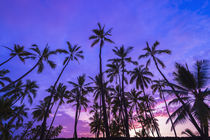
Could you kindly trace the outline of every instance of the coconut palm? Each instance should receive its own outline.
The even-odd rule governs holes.
[[[32,109],[35,111],[32,112],[33,116],[33,119],[37,121],[39,121],[43,120],[45,112],[46,112],[46,102],[44,101],[40,101],[40,104],[38,105],[34,108]],[[49,113],[48,116],[49,118]]]
[[[157,50],[157,45],[158,47],[159,43],[160,42],[156,41],[151,48],[148,43],[147,41],[146,43],[147,45],[143,50],[147,52],[144,54],[139,56],[139,59],[144,58],[150,58],[147,60],[146,67],[148,67],[150,65],[151,59],[153,60],[157,69],[163,78],[166,82],[171,88],[175,94],[175,95],[177,98],[181,103],[185,109],[185,110],[189,116],[191,120],[191,121],[200,134],[201,135],[203,136],[204,134],[199,126],[196,121],[191,112],[189,112],[187,106],[185,106],[185,102],[182,101],[181,98],[177,92],[176,92],[174,87],[173,86],[166,77],[161,70],[160,71],[159,65],[163,68],[165,68],[165,66],[163,62],[157,57],[157,55],[162,54],[171,54],[171,51],[166,49],[167,50]]]
[[[3,69],[4,70],[0,70],[0,84],[3,88],[5,85],[4,81],[7,82],[11,82],[10,78],[5,76],[8,72],[9,74],[9,70]]]
[[[69,42],[67,42],[68,48],[68,50],[61,49],[57,49],[56,52],[63,53],[67,54],[66,58],[65,58],[63,63],[63,67],[58,77],[53,85],[51,94],[50,95],[48,102],[46,111],[45,115],[41,128],[42,129],[40,138],[41,140],[45,139],[44,137],[44,133],[46,129],[47,116],[50,110],[49,111],[51,103],[54,93],[55,89],[55,88],[58,82],[64,71],[68,65],[70,61],[75,61],[75,60],[79,62],[79,59],[84,59],[83,52],[81,49],[81,47],[77,45],[71,45],[71,43]]]
[[[189,116],[187,113],[187,111],[192,113],[194,117],[199,122],[201,130],[204,134],[204,136],[208,137],[208,127],[209,129],[208,123],[210,119],[210,109],[208,105],[206,102],[210,94],[210,92],[206,86],[208,82],[209,78],[208,75],[209,65],[209,61],[205,60],[200,60],[202,61],[197,61],[194,67],[195,68],[194,73],[190,71],[187,65],[186,66],[176,63],[176,72],[174,72],[174,78],[178,85],[173,86],[177,88],[176,92],[183,93],[182,98],[182,99],[187,104],[184,104],[188,107],[186,111],[183,104],[172,114],[172,118],[175,118],[174,124],[181,123],[185,121]],[[179,99],[176,98],[170,102],[173,103],[180,103]],[[172,92],[174,91],[169,91]]]
[[[129,47],[125,49],[124,45],[123,44],[120,48],[116,47],[114,48],[116,49],[113,49],[114,54],[118,57],[114,59],[110,59],[109,61],[111,61],[115,63],[119,63],[120,67],[122,72],[121,71],[122,77],[121,75],[122,79],[121,84],[122,89],[121,93],[122,91],[122,101],[124,109],[125,117],[125,123],[126,133],[126,137],[130,137],[129,132],[128,115],[127,109],[125,96],[124,89],[124,82],[128,83],[127,82],[127,80],[124,75],[125,75],[126,69],[125,70],[126,64],[126,63],[137,64],[137,62],[133,61],[132,61],[131,57],[128,57],[128,54],[132,51],[133,47]]]
[[[92,30],[93,32],[93,36],[92,34],[89,38],[89,40],[93,40],[92,45],[91,43],[91,47],[92,47],[99,43],[100,42],[99,60],[99,64],[100,74],[99,72],[100,82],[101,88],[100,88],[102,95],[102,102],[103,112],[104,126],[106,130],[106,137],[110,137],[110,133],[109,130],[107,117],[106,110],[105,97],[103,89],[103,78],[102,61],[102,55],[101,57],[102,49],[103,45],[104,47],[104,42],[114,43],[111,39],[107,38],[112,35],[111,34],[112,28],[106,31],[105,30],[105,26],[102,27],[100,23],[98,23],[98,29],[94,29]]]
[[[38,67],[38,71],[36,72],[41,73],[43,71],[44,67],[44,62],[46,62],[50,67],[54,69],[56,66],[56,64],[51,60],[49,60],[49,58],[52,54],[53,55],[57,53],[54,51],[50,51],[48,45],[46,45],[46,46],[42,52],[40,50],[36,44],[32,45],[32,48],[29,49],[36,53],[32,54],[31,54],[30,58],[34,59],[38,59],[36,64],[27,72],[23,75],[14,81],[13,81],[9,84],[0,90],[0,91],[4,91],[6,90],[25,77],[30,73],[37,67]]]
[[[95,102],[94,103],[91,107],[90,114],[93,114],[93,116],[88,119],[91,121],[89,125],[90,125],[90,132],[95,134],[95,137],[98,138],[99,138],[99,133],[97,132],[100,132],[102,122],[99,122],[103,120],[100,119],[100,113],[99,115],[100,111],[100,107],[101,108],[98,104],[99,103]]]
[[[108,69],[106,70],[107,76],[108,77],[110,82],[112,83],[114,80],[115,78],[115,83],[118,84],[122,83],[121,82],[120,75],[120,66],[118,62],[112,62],[111,64],[107,64]]]
[[[71,103],[75,102],[76,103],[72,105],[75,106],[76,106],[75,121],[74,129],[74,133],[73,137],[76,138],[77,138],[77,125],[79,118],[82,107],[86,110],[88,106],[89,101],[86,97],[87,95],[90,91],[90,86],[89,88],[90,83],[85,83],[85,75],[84,75],[77,77],[77,83],[70,81],[69,82],[73,87],[73,88],[70,92],[70,96],[67,102],[67,103]]]
[[[157,90],[159,93],[160,98],[164,100],[165,105],[167,113],[169,117],[172,127],[172,128],[174,132],[175,137],[177,137],[177,136],[176,132],[175,127],[171,118],[170,112],[169,112],[167,103],[165,97],[164,92],[162,92],[162,88],[165,88],[165,81],[163,80],[156,80],[152,81],[153,85],[151,87],[153,90],[153,95]]]
[[[32,54],[24,50],[24,46],[21,46],[17,44],[15,44],[13,49],[9,48],[10,47],[2,46],[8,49],[9,51],[10,49],[10,58],[0,64],[0,66],[1,66],[8,62],[16,56],[18,56],[19,59],[23,62],[25,62],[25,58],[26,60],[28,56]]]
[[[27,97],[30,104],[34,103],[33,102],[33,98],[35,98],[37,93],[38,85],[37,86],[36,81],[27,80],[26,83],[27,84],[22,85],[24,84],[20,81],[16,83],[18,84],[15,84],[14,88],[13,88],[9,91],[7,91],[5,95],[4,96],[4,97],[8,97],[8,98],[12,99],[13,103],[12,105],[13,105],[20,100],[21,101],[20,103],[22,104],[24,99]]]
[[[59,102],[54,115],[53,119],[51,123],[48,131],[47,137],[47,139],[50,132],[54,121],[58,110],[61,105],[65,103],[64,99],[67,99],[68,97],[68,95],[69,91],[68,91],[66,86],[61,83],[60,82],[55,92],[55,96],[54,94],[55,97],[53,98],[57,99],[53,101],[55,102],[59,100]]]
[[[152,83],[151,82],[151,78],[149,78],[153,76],[153,75],[146,67],[145,69],[143,65],[140,65],[140,66],[136,68],[132,71],[130,73],[131,76],[130,83],[133,83],[135,79],[136,87],[137,89],[141,88],[143,92],[144,96],[146,96],[145,89],[146,88],[148,88],[148,84]],[[148,101],[146,101],[147,108],[149,112],[150,116],[153,120],[152,120],[157,134],[158,136],[159,137],[160,137],[159,130],[158,132],[158,128],[155,124],[152,113],[150,109],[150,107]]]

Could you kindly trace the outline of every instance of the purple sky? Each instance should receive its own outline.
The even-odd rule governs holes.
[[[142,48],[144,48],[147,40],[151,44],[158,40],[160,44],[159,48],[164,49],[169,49],[173,52],[171,56],[162,56],[160,57],[165,63],[167,67],[164,71],[170,79],[174,66],[174,62],[186,62],[191,66],[196,59],[210,59],[210,7],[208,1],[179,0],[173,1],[167,0],[163,1],[157,0],[82,0],[0,0],[0,45],[5,45],[11,47],[16,43],[23,45],[27,48],[36,43],[43,49],[47,42],[51,49],[66,48],[66,41],[70,41],[73,44],[77,44],[81,45],[84,52],[85,58],[79,64],[72,62],[62,76],[60,82],[67,84],[67,81],[75,81],[76,77],[84,73],[89,76],[94,76],[98,71],[98,47],[91,48],[88,38],[91,34],[91,30],[96,27],[96,23],[99,22],[106,25],[107,28],[113,27],[112,40],[117,43],[114,45],[106,44],[103,49],[103,64],[105,67],[106,60],[114,56],[112,50],[113,46],[119,46],[123,44],[126,46],[135,46],[134,50],[131,54],[135,60],[142,52]],[[64,57],[59,55],[52,58],[57,64],[56,70],[49,70],[47,66],[43,73],[39,75],[34,71],[27,77],[37,81],[40,87],[37,97],[34,102],[34,106],[44,97],[48,95],[44,90],[53,84],[61,69]],[[62,124],[64,127],[61,137],[71,137],[73,133],[74,111],[71,105],[65,105],[60,108],[58,116],[55,121],[55,125]],[[36,63],[33,61],[28,61],[24,64],[15,59],[3,66],[10,70],[12,79],[13,80],[23,74]],[[79,123],[78,130],[79,136],[89,136],[89,127],[87,123],[89,115],[83,111]],[[165,125],[166,116],[158,116],[161,132],[163,136],[169,136],[174,134],[169,131],[170,125]],[[9,57],[8,50],[1,48],[0,50],[1,62],[5,60]],[[184,129],[183,125],[177,125],[179,136]],[[159,75],[154,67],[151,67],[151,71],[155,73],[156,79],[159,79]],[[162,108],[164,104],[160,102],[156,108]],[[188,122],[184,127],[191,127]],[[142,65],[145,61],[139,61]]]

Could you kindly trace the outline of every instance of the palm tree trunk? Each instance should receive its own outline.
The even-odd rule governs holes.
[[[125,99],[124,90],[124,60],[121,61],[123,61],[122,64],[123,62],[122,66],[123,64],[122,69],[122,99],[124,107],[125,117],[125,123],[126,133],[126,137],[129,138],[130,136],[129,131],[128,116],[126,103]]]
[[[101,56],[102,46],[100,46],[99,61],[100,59],[100,83],[101,87],[100,90],[101,88],[102,100],[103,114],[104,125],[106,132],[106,137],[109,138],[110,136],[110,134],[108,124],[107,116],[106,111],[106,107],[105,98],[103,84],[103,80],[102,65],[102,57]]]
[[[6,86],[1,89],[0,88],[0,92],[7,90],[9,88],[17,82],[24,78],[26,76],[30,73],[37,67],[40,62],[41,60],[42,62],[42,56],[35,65],[27,72],[22,76],[16,80],[12,82]]]
[[[48,139],[48,137],[50,133],[51,129],[55,119],[56,115],[61,103],[61,101],[60,101],[55,112],[54,116],[49,128],[46,138]]]
[[[150,109],[150,107],[147,100],[146,101],[147,108],[149,112],[151,118],[156,131],[158,137],[160,137],[159,131],[154,121],[154,119]],[[142,89],[145,97],[146,97],[146,95],[144,89]]]
[[[100,110],[99,114],[100,112],[99,117],[99,124],[97,134],[97,138],[99,138],[101,125],[101,118],[102,114],[101,105],[102,107],[101,102],[101,94],[100,97],[100,106],[99,104],[100,108]]]
[[[40,140],[44,140],[45,139],[44,136],[45,138],[44,134],[45,136],[44,132],[46,128],[46,125],[47,117],[49,113],[50,106],[52,98],[54,94],[55,93],[53,93],[58,82],[65,69],[69,63],[70,61],[70,60],[69,58],[67,62],[61,71],[57,79],[54,84],[53,89],[51,94],[50,99],[47,106],[46,111],[44,115],[44,117],[41,127],[41,133]]]
[[[161,71],[162,70],[160,70],[155,58],[154,57],[155,56],[151,56],[153,57],[153,60],[155,63],[155,65],[157,69],[161,75],[167,83],[171,88],[173,91],[178,100],[180,101],[188,115],[189,116],[192,123],[195,127],[201,136],[204,136],[204,133],[203,132],[198,125],[196,121],[189,110],[187,109],[186,105],[182,99],[180,97],[175,91],[174,87],[173,87],[165,76]]]
[[[171,122],[172,128],[174,132],[175,137],[177,137],[177,135],[174,124],[171,118],[171,116],[169,112],[167,103],[165,99],[164,93],[162,93],[164,102],[166,107],[167,113]]]
[[[16,56],[11,56],[11,57],[2,63],[0,65],[1,66],[8,62]]]
[[[74,129],[74,133],[73,137],[76,139],[77,139],[77,128],[78,116],[78,112],[79,104],[77,103],[76,111],[75,116],[75,120]]]

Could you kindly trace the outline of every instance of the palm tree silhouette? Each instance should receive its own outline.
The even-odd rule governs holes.
[[[174,132],[175,137],[177,137],[177,135],[174,124],[171,118],[170,112],[169,112],[167,103],[165,97],[164,92],[162,92],[162,88],[166,87],[165,86],[165,81],[163,80],[156,80],[152,81],[153,85],[151,87],[153,90],[153,95],[157,90],[159,93],[160,98],[164,100],[165,105],[167,113],[169,117],[172,127],[172,128]]]
[[[59,80],[63,73],[70,61],[74,61],[75,60],[79,62],[79,58],[83,59],[84,58],[83,53],[83,51],[82,51],[80,46],[76,45],[71,46],[70,42],[67,42],[68,47],[68,51],[63,49],[57,49],[56,52],[63,53],[67,54],[66,58],[64,60],[63,65],[64,65],[61,71],[52,88],[52,92],[49,99],[47,106],[47,109],[46,110],[44,119],[42,123],[41,130],[42,128],[41,133],[40,140],[46,139],[44,137],[45,134],[44,133],[46,129],[47,113],[48,115],[49,111],[53,95],[54,95],[55,88]]]
[[[98,132],[102,131],[101,128],[101,126],[99,126],[103,123],[99,121],[103,121],[100,119],[100,113],[99,115],[100,111],[100,107],[101,108],[98,104],[99,103],[95,102],[94,103],[91,107],[90,114],[93,114],[93,116],[88,119],[91,121],[89,125],[90,125],[90,132],[95,134],[95,137],[98,138],[99,138],[99,134]]]
[[[208,123],[210,119],[209,117],[210,115],[210,110],[208,104],[206,103],[205,102],[210,94],[210,92],[206,86],[208,82],[209,78],[208,75],[209,65],[209,61],[206,60],[196,61],[194,68],[195,68],[194,73],[190,72],[187,65],[185,66],[176,63],[176,72],[174,72],[174,78],[178,85],[173,85],[177,88],[176,92],[183,93],[182,98],[186,103],[187,108],[188,106],[188,111],[191,112],[198,121],[201,129],[204,134],[204,136],[208,137]],[[174,124],[176,124],[185,121],[188,117],[185,109],[183,105],[182,105],[172,114],[172,118],[175,118]],[[180,101],[176,98],[170,102],[170,104],[179,102]],[[174,91],[169,91],[172,92]]]
[[[104,126],[106,130],[106,137],[110,137],[110,133],[109,130],[107,117],[106,110],[106,106],[104,94],[103,83],[103,78],[102,63],[102,59],[101,55],[102,51],[102,47],[104,46],[104,42],[114,43],[111,39],[107,38],[112,35],[111,34],[112,28],[106,31],[105,30],[105,26],[102,27],[100,23],[98,23],[98,29],[94,29],[92,30],[94,34],[89,37],[89,40],[93,40],[93,44],[92,42],[91,47],[95,46],[96,44],[100,42],[99,60],[99,64],[100,74],[99,72],[100,82],[101,88],[100,88],[102,95],[102,102],[103,112]]]
[[[54,116],[49,128],[46,138],[50,138],[48,137],[52,127],[54,121],[58,110],[61,105],[65,103],[64,99],[67,99],[68,97],[69,91],[68,91],[66,86],[61,83],[60,82],[55,92],[54,99],[55,97],[54,102],[55,102],[59,100],[59,101],[58,105],[54,114]]]
[[[204,135],[201,129],[198,125],[194,117],[193,117],[191,112],[189,112],[187,106],[186,107],[185,103],[178,94],[175,90],[173,86],[168,80],[160,69],[159,66],[160,64],[162,68],[165,68],[165,66],[163,62],[157,57],[157,55],[162,54],[171,54],[171,51],[166,49],[167,50],[158,50],[156,49],[159,44],[159,43],[157,40],[150,49],[150,47],[148,43],[149,42],[146,42],[147,46],[142,50],[146,51],[146,53],[142,55],[139,56],[139,59],[144,58],[145,58],[149,57],[148,61],[147,59],[146,67],[148,67],[151,61],[151,59],[153,60],[157,69],[163,78],[166,82],[171,88],[174,91],[175,95],[177,98],[182,104],[190,118],[192,123],[198,131],[202,137]]]
[[[36,81],[27,80],[26,83],[27,84],[24,84],[20,81],[15,84],[16,85],[12,87],[14,88],[10,88],[12,89],[8,91],[4,94],[4,97],[10,98],[13,103],[12,104],[12,105],[16,104],[20,99],[20,103],[23,104],[23,100],[27,97],[28,97],[28,100],[31,105],[33,102],[33,98],[35,98],[37,93],[37,89],[39,88],[37,84],[36,85]]]
[[[143,65],[140,65],[140,66],[136,68],[132,71],[130,73],[131,76],[130,83],[133,83],[135,79],[136,84],[136,88],[138,89],[141,88],[143,92],[144,96],[146,96],[145,89],[146,88],[148,88],[148,84],[150,84],[151,80],[151,78],[150,77],[154,75],[146,68],[143,68]],[[149,103],[146,101],[147,108],[149,112],[151,118],[153,122],[156,132],[158,136],[159,138],[160,136],[157,126],[155,124],[152,113],[150,109]]]
[[[5,64],[15,57],[15,56],[19,56],[17,57],[23,62],[25,62],[25,59],[29,58],[27,56],[31,55],[32,54],[24,50],[24,46],[22,46],[15,44],[13,49],[9,48],[10,47],[2,46],[4,47],[11,51],[10,54],[10,58],[0,64],[0,66],[4,65]]]
[[[86,110],[88,106],[89,101],[86,97],[89,91],[90,91],[90,86],[89,88],[90,83],[85,83],[85,75],[84,75],[77,77],[77,83],[70,81],[69,82],[73,87],[73,88],[70,92],[70,96],[67,102],[67,103],[71,103],[75,102],[76,103],[72,106],[76,106],[75,121],[74,129],[74,133],[73,137],[76,138],[77,138],[77,125],[80,115],[80,114],[82,107]]]
[[[11,79],[10,78],[5,76],[8,72],[9,74],[9,70],[3,69],[4,70],[0,70],[0,84],[3,88],[5,86],[4,81],[9,82],[11,82]]]
[[[128,57],[128,54],[132,51],[133,47],[129,47],[125,49],[125,48],[123,45],[119,48],[115,47],[115,49],[113,49],[114,54],[118,57],[114,59],[110,59],[109,61],[111,61],[115,63],[119,63],[120,67],[122,72],[121,71],[122,77],[121,75],[122,79],[121,83],[122,85],[122,92],[121,90],[122,94],[122,102],[124,107],[125,119],[126,136],[126,137],[130,137],[129,130],[128,118],[128,114],[127,109],[125,96],[124,89],[124,82],[128,83],[127,82],[127,80],[124,75],[125,73],[126,72],[127,72],[125,68],[126,64],[127,63],[131,63],[137,65],[137,62],[133,61],[132,61],[131,57]]]
[[[48,45],[46,45],[46,46],[42,52],[40,50],[36,44],[34,44],[32,48],[29,48],[36,53],[32,54],[31,54],[30,58],[33,59],[38,59],[37,63],[27,72],[23,75],[3,88],[1,90],[0,88],[0,92],[4,91],[6,90],[25,77],[30,73],[37,67],[38,67],[38,73],[41,73],[43,71],[44,67],[44,62],[43,64],[44,60],[48,65],[49,63],[50,67],[54,69],[56,66],[56,65],[53,61],[49,60],[49,58],[52,54],[53,55],[57,53],[54,51],[50,51]]]

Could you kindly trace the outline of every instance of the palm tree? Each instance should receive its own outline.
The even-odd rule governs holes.
[[[146,88],[148,88],[148,84],[151,82],[151,78],[150,77],[154,75],[146,68],[143,68],[143,65],[140,65],[140,66],[136,68],[132,71],[130,73],[131,76],[130,83],[133,83],[135,79],[136,84],[136,88],[138,89],[141,88],[143,92],[144,96],[146,96],[145,89]],[[151,118],[155,127],[156,132],[158,136],[159,137],[160,137],[159,130],[158,132],[158,128],[155,124],[153,116],[151,111],[150,108],[148,101],[146,101],[147,108],[149,112]]]
[[[64,100],[65,99],[69,98],[68,97],[68,95],[69,91],[68,91],[66,86],[61,83],[60,82],[57,88],[54,96],[57,96],[55,98],[57,99],[53,102],[55,102],[59,100],[59,103],[56,109],[53,119],[51,123],[47,134],[47,139],[48,137],[50,132],[54,121],[58,110],[60,106],[64,103],[65,103]]]
[[[10,50],[11,51],[10,54],[10,58],[0,64],[0,66],[1,66],[8,62],[16,56],[18,56],[19,59],[23,62],[25,62],[25,59],[27,59],[27,55],[28,56],[32,54],[24,50],[24,46],[22,46],[15,44],[13,49],[9,48],[10,47],[2,46]]]
[[[43,120],[46,110],[46,102],[44,101],[40,101],[40,104],[36,106],[33,110],[35,110],[31,113],[33,114],[33,119],[37,121],[39,121]],[[49,113],[48,116],[46,117],[49,117]]]
[[[100,71],[99,75],[100,79],[100,88],[101,86],[100,90],[102,94],[102,102],[103,112],[104,126],[106,130],[106,137],[110,137],[110,133],[109,130],[107,117],[106,110],[105,98],[103,86],[103,78],[102,63],[102,59],[101,55],[102,51],[102,48],[104,44],[104,42],[114,43],[111,39],[107,38],[112,35],[111,34],[112,28],[106,31],[105,30],[105,26],[101,27],[101,25],[102,24],[98,23],[98,29],[94,29],[92,30],[94,34],[89,37],[89,40],[93,40],[93,44],[92,42],[91,47],[95,46],[96,44],[100,42],[99,60],[99,64],[100,68],[99,66]]]
[[[23,101],[26,97],[27,95],[29,103],[32,104],[33,102],[33,98],[35,98],[37,93],[38,85],[37,86],[36,81],[27,80],[26,83],[27,84],[22,85],[24,84],[20,81],[15,84],[13,88],[10,89],[12,90],[7,91],[5,95],[4,93],[4,97],[6,97],[10,98],[13,102],[12,106],[13,105],[19,101],[20,99],[22,105]]]
[[[30,58],[34,59],[38,59],[37,63],[27,72],[23,75],[3,88],[1,90],[0,88],[0,92],[1,92],[6,90],[25,77],[30,73],[37,67],[38,67],[38,73],[41,73],[43,71],[44,67],[44,62],[43,64],[44,60],[48,65],[49,63],[50,67],[54,69],[56,66],[56,65],[53,61],[49,60],[49,58],[52,54],[53,55],[57,53],[54,51],[50,51],[48,45],[46,45],[46,46],[42,52],[41,52],[36,44],[34,44],[32,48],[29,48],[36,53],[32,54],[31,54]]]
[[[90,125],[90,132],[95,134],[95,137],[98,138],[99,138],[99,134],[98,132],[102,131],[99,129],[101,129],[100,125],[103,123],[99,121],[101,121],[99,111],[100,113],[100,109],[101,107],[97,104],[99,103],[95,102],[94,103],[91,107],[90,114],[93,114],[93,116],[89,118],[91,122],[89,125]]]
[[[77,138],[77,125],[79,118],[82,106],[85,110],[87,109],[89,100],[86,97],[86,96],[90,90],[90,86],[89,88],[90,83],[85,83],[85,75],[84,75],[77,77],[77,83],[70,81],[69,82],[73,87],[74,88],[70,91],[70,95],[69,99],[70,98],[67,102],[67,103],[71,103],[75,102],[76,103],[72,106],[76,106],[75,120],[74,131],[74,138]]]
[[[204,136],[208,137],[208,127],[209,129],[208,123],[210,119],[210,109],[207,103],[206,102],[210,93],[210,92],[206,86],[208,82],[209,78],[208,75],[209,65],[209,61],[205,60],[200,60],[202,61],[197,61],[194,67],[195,69],[193,74],[190,70],[189,70],[187,65],[185,66],[176,63],[176,72],[174,72],[174,78],[178,85],[173,84],[175,85],[173,86],[177,89],[176,92],[182,93],[182,100],[186,102],[186,104],[185,104],[188,108],[188,110],[186,111],[184,107],[184,105],[183,105],[176,110],[171,116],[175,119],[174,123],[176,124],[184,121],[188,118],[187,113],[187,112],[191,112],[197,120],[199,122],[201,130],[204,134]],[[171,103],[178,103],[180,102],[177,98],[173,100],[172,99]],[[169,91],[172,92],[174,91]]]
[[[8,82],[12,82],[11,81],[9,77],[5,77],[6,74],[9,73],[9,70],[3,69],[4,70],[0,70],[0,84],[3,88],[5,86],[4,81]]]
[[[133,61],[132,61],[131,57],[128,57],[128,54],[132,51],[133,47],[128,47],[126,50],[123,45],[119,48],[115,47],[115,49],[113,49],[114,54],[118,57],[114,59],[112,59],[108,60],[116,63],[119,63],[121,69],[122,79],[121,83],[122,91],[121,90],[122,94],[122,102],[124,107],[125,119],[126,136],[126,137],[130,137],[129,132],[128,115],[127,109],[125,96],[124,89],[124,82],[128,83],[127,82],[127,80],[124,75],[126,71],[125,66],[126,68],[126,63],[131,63],[137,65],[137,62]]]
[[[175,95],[179,101],[180,101],[183,106],[185,110],[189,116],[191,120],[191,121],[202,137],[204,135],[201,129],[198,125],[196,121],[191,112],[189,112],[187,106],[186,106],[184,101],[181,98],[177,92],[175,92],[175,88],[173,86],[166,77],[160,69],[159,66],[160,64],[162,68],[165,68],[165,66],[163,62],[156,56],[159,54],[171,54],[171,51],[166,49],[167,50],[158,50],[156,49],[159,44],[159,43],[157,40],[150,49],[150,47],[148,43],[149,42],[146,42],[147,46],[142,50],[146,51],[146,53],[142,55],[139,56],[139,59],[144,58],[150,57],[149,58],[147,61],[146,66],[147,68],[151,61],[151,58],[154,62],[157,69],[163,78],[166,82],[171,88],[175,94]]]
[[[111,64],[107,64],[108,69],[106,70],[107,76],[108,77],[110,82],[112,83],[114,80],[115,78],[116,84],[120,84],[121,83],[120,76],[120,66],[118,62],[112,62]]]
[[[83,51],[82,51],[80,46],[76,45],[71,45],[70,42],[67,42],[68,47],[68,51],[66,50],[61,49],[57,49],[56,52],[63,53],[67,54],[66,58],[64,60],[63,65],[64,65],[61,71],[52,88],[52,90],[48,103],[45,115],[41,128],[42,129],[40,139],[43,140],[44,138],[44,131],[46,130],[46,126],[47,116],[49,112],[50,107],[52,98],[54,94],[55,88],[60,78],[70,61],[74,61],[75,60],[79,62],[79,58],[83,59],[84,58],[83,53]]]
[[[165,105],[167,113],[169,117],[172,127],[172,128],[174,132],[175,137],[177,137],[177,136],[174,124],[171,118],[170,112],[169,112],[167,103],[165,97],[164,92],[162,92],[162,88],[166,87],[165,86],[165,82],[166,81],[162,80],[157,81],[159,80],[155,80],[154,79],[153,84],[151,87],[153,90],[153,95],[157,90],[159,93],[160,98],[164,100]]]

